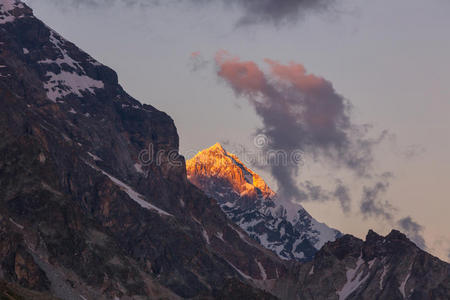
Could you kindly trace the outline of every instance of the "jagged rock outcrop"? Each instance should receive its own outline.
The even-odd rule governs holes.
[[[261,177],[250,169],[235,155],[226,151],[223,146],[218,143],[200,152],[186,163],[189,180],[208,195],[217,200],[222,209],[233,222],[237,224],[253,238],[265,247],[275,252],[283,259],[294,259],[302,261],[310,261],[314,255],[326,242],[335,240],[341,233],[316,220],[299,204],[289,203],[278,198],[275,192],[271,190]]]
[[[448,299],[450,295],[450,265],[427,253],[419,248],[398,231],[394,230],[384,238],[371,230],[364,241],[349,235],[345,235],[334,242],[327,243],[316,255],[313,261],[304,264],[289,277],[299,278],[296,284],[290,283],[298,288],[290,292],[286,285],[280,284],[277,288],[281,290],[286,290],[286,294],[295,295],[296,299],[422,299],[442,299]]]

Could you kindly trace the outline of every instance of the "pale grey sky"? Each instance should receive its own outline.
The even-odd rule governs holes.
[[[303,64],[308,71],[332,82],[335,90],[353,104],[353,117],[359,123],[373,124],[373,137],[386,128],[392,135],[376,149],[376,168],[378,172],[390,171],[395,175],[384,198],[397,207],[396,219],[410,216],[424,227],[423,234],[430,252],[448,261],[450,252],[450,195],[447,189],[450,184],[450,83],[450,17],[450,2],[445,0],[351,1],[340,1],[332,12],[308,14],[299,22],[277,27],[269,23],[240,27],[235,27],[240,15],[240,9],[227,9],[219,2],[204,6],[192,5],[185,1],[175,5],[152,5],[148,7],[122,5],[117,0],[115,5],[94,7],[88,5],[70,6],[69,1],[39,0],[28,0],[36,15],[50,26],[100,61],[116,70],[122,85],[134,97],[168,113],[175,120],[181,139],[181,152],[190,157],[196,152],[219,141],[230,141],[229,151],[233,152],[238,144],[252,146],[252,134],[262,123],[247,102],[236,98],[232,90],[216,76],[216,67],[212,62],[216,51],[224,49],[244,60],[251,60],[261,64],[265,57],[285,63],[293,61]],[[353,197],[352,211],[349,216],[341,212],[337,202],[303,204],[313,216],[344,232],[364,237],[370,227],[385,235],[393,225],[377,218],[363,218],[358,210],[364,180],[356,180],[344,171],[337,171],[308,161],[300,173],[300,180],[310,179],[325,184],[337,176],[346,178],[351,186]],[[189,54],[198,50],[204,59],[211,63],[193,73]],[[275,190],[275,182],[268,172],[260,172]]]

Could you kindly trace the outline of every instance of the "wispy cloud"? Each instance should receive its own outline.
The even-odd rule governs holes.
[[[397,223],[401,230],[406,233],[409,238],[414,242],[415,242],[417,246],[423,249],[427,249],[424,238],[422,234],[423,228],[424,227],[415,221],[409,216],[399,220]]]
[[[267,136],[267,142],[263,146],[267,152],[281,150],[289,155],[299,150],[315,160],[325,162],[330,166],[349,170],[359,177],[371,178],[372,164],[374,159],[373,148],[382,141],[386,133],[384,132],[376,139],[367,138],[368,127],[354,124],[351,117],[351,104],[335,90],[331,82],[319,76],[307,72],[303,65],[296,63],[283,64],[270,59],[264,60],[270,71],[264,72],[254,61],[242,61],[237,57],[232,56],[225,51],[219,51],[216,56],[217,74],[233,89],[237,96],[244,98],[251,104],[264,125],[255,132]],[[281,165],[269,162],[269,168],[278,185],[280,194],[284,199],[292,201],[328,201],[331,196],[339,200],[343,209],[348,211],[350,207],[348,190],[342,182],[338,184],[334,193],[327,192],[321,187],[306,181],[301,184],[297,184],[298,164]],[[367,189],[365,194],[374,201],[378,192]],[[369,205],[366,210],[374,209]],[[387,190],[388,185],[382,187]]]
[[[264,23],[268,23],[276,25],[276,26],[288,23],[294,23],[306,15],[312,13],[318,13],[331,10],[335,4],[335,0],[230,0],[221,0],[228,5],[234,5],[239,7],[243,11],[243,15],[238,22],[238,25],[250,25]]]
[[[387,200],[383,199],[388,189],[390,184],[390,180],[392,177],[392,173],[385,173],[371,186],[364,186],[363,191],[360,208],[361,213],[364,217],[375,216],[373,217],[383,218],[389,221],[393,220],[393,213],[395,209]]]
[[[205,67],[209,65],[210,62],[204,58],[200,52],[198,51],[196,51],[191,53],[189,61],[189,66],[191,70],[191,71],[195,72],[205,68]]]
[[[141,8],[150,8],[156,5],[166,5],[189,4],[195,6],[196,9],[201,9],[216,3],[222,4],[222,6],[231,10],[236,10],[240,12],[240,16],[236,24],[238,26],[242,26],[258,24],[271,24],[277,26],[289,23],[294,23],[309,14],[316,14],[331,11],[335,11],[336,0],[46,0],[56,3],[60,7],[67,7],[69,6],[77,8],[85,7],[96,8],[106,8],[116,4],[122,4],[128,6],[138,6]]]
[[[346,213],[350,212],[351,206],[351,200],[349,188],[340,180],[337,180],[336,185],[335,191],[334,191],[333,195],[339,202],[341,206],[343,212]]]

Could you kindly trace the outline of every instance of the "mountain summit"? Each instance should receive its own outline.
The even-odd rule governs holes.
[[[226,151],[223,146],[218,143],[200,152],[186,163],[188,179],[208,195],[217,200],[223,210],[232,221],[236,223],[252,237],[265,247],[273,251],[284,259],[311,260],[315,253],[328,241],[332,241],[341,235],[340,232],[316,220],[299,204],[282,201],[260,176],[250,169],[235,155]]]
[[[245,166],[236,155],[227,152],[219,142],[211,147],[198,153],[195,157],[187,162],[187,166],[188,176],[191,181],[202,187],[202,181],[214,178],[223,180],[225,184],[231,185],[233,192],[237,193],[241,197],[254,198],[258,196],[266,198],[276,195],[268,186],[260,176]]]

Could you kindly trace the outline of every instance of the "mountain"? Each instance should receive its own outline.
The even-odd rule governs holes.
[[[149,105],[142,104],[128,95],[118,83],[117,74],[62,37],[35,17],[28,6],[16,0],[0,0],[0,145],[0,298],[5,299],[213,299],[337,299],[348,294],[351,299],[402,299],[402,291],[412,299],[449,299],[449,265],[420,250],[399,233],[386,237],[368,238],[366,242],[347,235],[324,245],[311,262],[303,263],[293,260],[283,260],[248,236],[246,232],[230,220],[215,201],[188,181],[185,160],[178,153],[178,135],[173,120],[166,114]],[[369,277],[365,277],[366,267],[374,258]],[[386,273],[380,287],[380,273],[385,267]]]
[[[241,294],[250,299],[268,299],[272,296],[256,287],[251,280],[276,279],[287,272],[286,264],[247,236],[238,226],[229,221],[216,202],[188,182],[184,158],[178,154],[178,134],[172,119],[166,114],[149,105],[142,104],[128,95],[118,83],[117,74],[87,54],[36,18],[30,8],[19,0],[0,0],[0,145],[0,279],[19,286],[63,299],[143,299],[167,298],[172,299],[202,297],[206,299],[225,294]],[[147,151],[146,159],[140,156]]]
[[[312,299],[387,299],[391,300],[400,299],[441,300],[450,299],[450,265],[427,253],[419,248],[398,231],[394,230],[384,237],[372,231],[367,234],[365,242],[350,235],[345,235],[334,242],[327,243],[316,255],[313,261],[303,264],[291,274],[289,278],[297,278],[295,284],[284,284],[280,281],[275,289],[286,292],[283,297],[308,300]],[[290,286],[295,288],[290,290]]]
[[[312,259],[317,251],[328,241],[333,241],[341,235],[341,233],[314,219],[300,204],[288,203],[278,198],[275,192],[271,190],[261,177],[243,164],[236,155],[227,152],[222,145],[218,143],[200,152],[194,157],[186,162],[188,178],[191,182],[211,197],[217,200],[223,211],[227,214],[228,218],[238,225],[263,246],[273,251],[282,259],[296,259],[302,261],[308,261]]]

